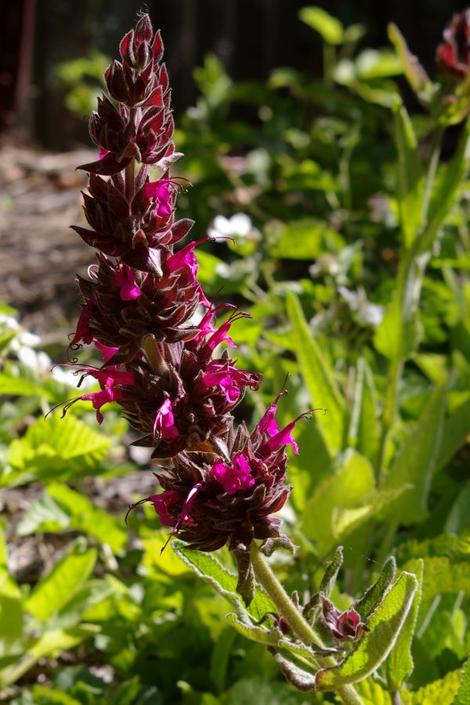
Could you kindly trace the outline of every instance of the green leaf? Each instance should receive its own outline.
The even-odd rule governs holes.
[[[343,564],[344,556],[344,550],[342,545],[336,548],[333,558],[328,563],[320,584],[319,591],[328,597],[329,597],[335,586],[338,574]]]
[[[459,682],[459,671],[452,671],[443,678],[427,685],[414,692],[403,691],[402,696],[402,701],[403,705],[458,705],[452,701],[457,690]]]
[[[399,690],[408,677],[412,674],[414,667],[414,662],[412,656],[411,648],[416,626],[421,599],[423,578],[423,560],[418,562],[418,569],[415,574],[418,582],[418,586],[415,598],[404,623],[394,647],[387,661],[386,666],[387,680],[390,691],[395,692]]]
[[[470,481],[459,492],[451,508],[444,527],[446,531],[458,533],[470,529],[470,514],[468,510],[470,503]]]
[[[82,552],[76,544],[70,552],[57,563],[49,574],[39,582],[25,603],[25,609],[41,622],[47,622],[53,615],[58,613],[74,596],[89,577],[94,567],[97,555],[96,550],[92,549]]]
[[[69,414],[63,420],[57,416],[39,419],[30,426],[24,437],[13,441],[9,449],[8,461],[15,472],[12,477],[7,475],[3,480],[6,484],[18,484],[34,478],[44,480],[64,476],[72,476],[88,474],[94,471],[106,455],[110,446],[110,439],[90,428],[84,423]]]
[[[226,618],[230,625],[234,627],[240,634],[246,638],[267,646],[276,646],[279,640],[279,635],[273,633],[273,631],[261,626],[254,625],[246,621],[239,619],[237,615],[233,613],[228,613]]]
[[[395,577],[396,571],[396,562],[394,558],[390,557],[385,562],[379,577],[375,583],[367,589],[363,596],[355,602],[354,607],[359,613],[363,620],[367,619],[379,604],[384,594],[387,590]]]
[[[334,45],[338,45],[342,43],[344,39],[344,29],[341,22],[319,7],[313,6],[302,8],[299,12],[299,19],[321,35],[325,42]]]
[[[291,687],[284,683],[280,682],[269,682],[257,675],[250,678],[243,678],[237,681],[236,683],[224,696],[223,705],[229,705],[305,705],[305,695],[296,693]]]
[[[19,536],[25,536],[40,532],[53,532],[65,529],[70,526],[70,518],[52,498],[46,495],[32,502],[21,518],[17,530]]]
[[[49,399],[53,398],[54,395],[45,387],[24,377],[15,377],[4,373],[0,373],[0,394],[4,395],[21,396],[37,396]]]
[[[444,422],[442,442],[440,448],[438,458],[436,465],[436,471],[445,466],[454,456],[457,451],[465,444],[466,440],[470,433],[470,396],[463,400],[460,404],[450,411]]]
[[[48,486],[48,494],[68,513],[70,525],[73,529],[81,531],[95,538],[103,544],[108,545],[114,553],[120,554],[127,542],[127,532],[122,519],[118,519],[92,504],[88,498],[63,484],[55,483]]]
[[[470,705],[470,659],[466,662],[462,671],[459,689],[454,700],[452,701],[452,705]],[[444,705],[440,700],[439,701],[439,705]]]
[[[63,652],[72,648],[90,636],[97,632],[96,627],[89,625],[67,629],[59,629],[47,631],[38,638],[30,643],[25,650],[25,655],[20,658],[19,662],[6,667],[0,671],[0,685],[5,687],[13,683],[20,678],[42,658],[53,657]]]
[[[457,202],[464,184],[464,179],[468,171],[470,156],[470,120],[467,119],[455,154],[451,161],[445,168],[443,175],[438,179],[432,193],[429,207],[428,224],[420,239],[420,251],[423,252],[430,249],[440,229],[451,210]]]
[[[403,235],[404,247],[409,248],[417,235],[423,222],[424,176],[417,141],[409,115],[401,102],[397,102],[394,108],[395,128],[395,140],[398,152],[398,200],[400,223]]]
[[[233,605],[237,608],[239,615],[247,612],[257,621],[261,620],[270,612],[277,612],[275,605],[263,590],[256,588],[253,600],[247,608],[242,605],[240,597],[236,591],[238,577],[226,569],[212,554],[194,550],[187,548],[183,542],[174,539],[171,545],[177,556],[199,576],[208,582]]]
[[[303,259],[312,260],[327,252],[336,252],[345,246],[343,238],[335,231],[327,227],[324,222],[313,218],[303,218],[305,219],[290,222],[285,225],[280,232],[274,232],[267,228],[267,247],[270,257],[288,259]]]
[[[2,589],[0,592],[0,622],[1,626],[0,635],[0,658],[21,651],[21,642],[23,635],[23,609],[21,597],[18,595],[5,594]]]
[[[380,436],[380,429],[378,419],[378,407],[375,388],[372,373],[365,359],[360,357],[357,367],[352,411],[348,436],[348,445],[372,461],[376,458]]]
[[[416,56],[411,53],[404,38],[396,25],[392,22],[387,28],[390,41],[394,46],[401,61],[406,77],[414,91],[419,94],[428,86],[431,89],[432,85],[424,69],[418,61]]]
[[[343,457],[341,465],[334,475],[328,477],[321,481],[306,504],[301,519],[301,529],[306,536],[316,542],[320,555],[325,555],[355,529],[383,511],[396,501],[405,490],[405,488],[389,491],[376,491],[375,485],[374,471],[369,461],[355,451],[348,450]]]
[[[424,573],[422,591],[422,599],[423,603],[427,603],[433,599],[437,595],[450,593],[455,594],[461,592],[470,592],[470,561],[455,562],[444,556],[423,557]],[[420,570],[420,559],[413,559],[404,564],[404,568],[409,571],[416,573]]]
[[[385,489],[396,489],[409,484],[414,486],[403,498],[396,510],[396,520],[406,524],[413,524],[423,519],[426,514],[431,483],[438,456],[442,434],[446,398],[445,391],[440,387],[434,391],[430,400],[417,423],[407,437],[388,471],[385,482]]]
[[[58,690],[52,689],[50,687],[35,685],[32,690],[34,698],[34,705],[81,705],[80,701],[77,700],[66,693]]]
[[[412,605],[418,586],[416,576],[409,573],[402,572],[394,584],[385,595],[381,603],[368,622],[369,631],[361,638],[357,645],[338,666],[321,670],[316,674],[316,686],[318,690],[333,690],[340,686],[356,682],[364,679],[373,673],[387,657],[395,643]]]
[[[318,413],[314,418],[322,434],[331,453],[335,454],[342,446],[345,427],[346,410],[344,401],[334,380],[334,374],[326,358],[322,354],[320,348],[312,336],[304,316],[299,300],[293,293],[289,291],[287,299],[287,311],[293,327],[293,340],[298,361],[307,387],[314,406],[326,407],[327,414]]]
[[[391,695],[386,691],[376,682],[371,679],[363,681],[355,686],[357,691],[361,698],[363,705],[392,705]]]

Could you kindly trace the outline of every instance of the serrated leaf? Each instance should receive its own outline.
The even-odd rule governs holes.
[[[73,416],[69,415],[62,419],[56,416],[36,420],[21,439],[13,441],[9,450],[8,461],[15,472],[7,478],[9,484],[24,482],[34,478],[44,480],[60,477],[74,476],[93,472],[106,455],[110,446],[110,439],[91,428]]]
[[[459,536],[451,533],[447,533],[423,541],[419,541],[414,539],[401,544],[398,548],[396,552],[397,557],[401,563],[414,558],[442,556],[449,558],[452,563],[464,561],[470,561],[470,535]]]
[[[255,590],[253,599],[248,607],[242,606],[240,597],[236,591],[238,577],[223,566],[212,554],[188,549],[183,542],[173,539],[172,547],[178,557],[198,575],[207,581],[234,606],[240,614],[248,613],[256,621],[263,619],[267,613],[273,612],[277,613],[277,609],[267,594],[258,587]]]
[[[319,414],[315,415],[315,421],[322,434],[331,453],[335,454],[342,446],[345,427],[346,408],[345,403],[335,382],[332,369],[312,336],[304,316],[299,300],[293,293],[289,291],[287,299],[287,311],[292,324],[295,350],[300,367],[314,407],[324,407],[328,410],[326,414]]]
[[[69,518],[69,523],[72,528],[85,533],[110,547],[113,553],[120,554],[127,542],[127,533],[123,520],[120,520],[92,504],[88,498],[63,484],[54,483],[48,486],[48,494],[66,511]]]
[[[459,682],[459,671],[452,671],[443,678],[427,685],[414,692],[403,691],[402,696],[402,701],[403,705],[458,705],[453,703],[453,698],[457,690]]]
[[[418,582],[418,586],[414,600],[399,635],[394,648],[391,653],[386,663],[387,682],[391,692],[399,691],[402,685],[412,673],[414,668],[414,663],[411,650],[412,643],[416,627],[419,609],[421,601],[423,577],[423,561],[418,561],[418,569],[415,573]]]
[[[319,33],[328,44],[336,45],[341,44],[344,40],[344,29],[340,21],[321,8],[314,6],[302,8],[299,12],[299,19],[310,27]]]
[[[443,556],[429,557],[423,558],[424,572],[422,591],[422,602],[426,603],[433,599],[436,595],[448,593],[470,592],[470,562],[466,561],[456,563]],[[405,569],[414,572],[418,572],[420,568],[420,559],[414,559],[407,562],[404,566]]]
[[[70,526],[70,518],[52,498],[46,495],[32,502],[21,518],[17,530],[19,536],[25,536],[40,532],[52,532],[62,530]]]
[[[438,456],[442,434],[446,399],[445,391],[441,388],[437,388],[412,431],[409,433],[386,475],[385,484],[385,489],[396,489],[408,484],[413,485],[413,489],[406,493],[396,510],[396,520],[407,525],[413,524],[423,519],[426,514],[431,483]]]
[[[452,705],[470,705],[470,658],[465,664],[461,674],[459,688],[454,700],[452,701]],[[440,701],[439,701],[440,705],[445,705]]]
[[[385,595],[382,601],[368,622],[369,631],[362,637],[355,648],[338,666],[320,670],[316,676],[316,686],[318,690],[333,690],[341,686],[357,682],[364,679],[375,671],[387,657],[394,645],[411,607],[417,590],[417,578],[410,573],[402,572],[397,580]]]
[[[94,567],[97,555],[96,550],[92,549],[82,552],[75,545],[70,552],[59,561],[48,575],[40,580],[25,603],[25,609],[41,622],[45,622],[60,611],[74,596],[89,577]]]

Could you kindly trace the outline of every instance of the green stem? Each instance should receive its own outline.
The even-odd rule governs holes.
[[[390,430],[395,422],[397,409],[397,394],[403,366],[403,361],[397,358],[393,358],[390,363],[386,388],[384,406],[382,416],[382,429],[379,448],[378,469],[379,467],[379,487],[382,487],[385,479],[385,458],[388,435]]]
[[[256,578],[271,598],[282,616],[286,619],[295,635],[306,645],[313,645],[320,649],[326,648],[321,638],[296,607],[277,578],[263,555],[259,550],[254,540],[251,545],[251,559]],[[338,688],[337,692],[345,705],[362,705],[362,701],[353,686],[348,685]],[[319,664],[323,667],[333,667],[338,665],[332,656],[318,658]]]

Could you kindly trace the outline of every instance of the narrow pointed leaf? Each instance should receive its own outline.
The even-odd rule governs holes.
[[[345,424],[346,406],[334,379],[334,374],[326,358],[322,353],[318,345],[312,336],[304,316],[299,300],[293,293],[289,293],[287,300],[287,311],[292,324],[295,353],[314,407],[323,407],[327,409],[327,414],[320,413],[315,416],[315,420],[325,440],[330,452],[334,455],[342,446]]]
[[[411,674],[414,668],[414,663],[411,650],[422,594],[423,572],[423,561],[421,560],[415,574],[418,582],[418,587],[415,598],[401,630],[394,648],[389,657],[386,664],[386,669],[388,685],[391,692],[399,691],[402,685]]]
[[[373,612],[379,603],[395,577],[396,571],[396,562],[394,558],[390,557],[385,562],[379,577],[375,583],[364,593],[364,595],[355,602],[354,607],[359,613],[364,621],[369,615]]]
[[[396,519],[405,524],[413,524],[425,518],[433,473],[437,462],[442,434],[446,397],[443,388],[437,388],[433,394],[416,425],[405,440],[387,475],[385,485],[386,489],[395,489],[407,484],[413,485],[413,489],[406,493],[397,507]]]
[[[455,154],[451,161],[445,168],[444,174],[437,181],[433,190],[429,207],[428,224],[420,239],[420,252],[430,249],[442,225],[459,198],[465,177],[468,171],[470,159],[470,120],[467,119]]]
[[[58,612],[71,600],[91,574],[97,558],[96,550],[92,549],[82,552],[75,545],[70,552],[56,564],[50,573],[38,583],[25,603],[25,609],[39,621],[45,622]]]
[[[405,247],[409,248],[418,233],[423,221],[424,174],[419,154],[417,141],[409,115],[401,102],[397,102],[394,108],[395,130],[395,140],[398,153],[398,200],[400,223]]]

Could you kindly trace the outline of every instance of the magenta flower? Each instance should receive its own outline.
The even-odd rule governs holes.
[[[125,385],[132,385],[134,380],[134,376],[132,372],[119,370],[116,366],[111,366],[100,370],[90,367],[82,368],[81,371],[88,375],[95,377],[100,384],[101,390],[96,392],[85,393],[78,398],[84,401],[91,401],[94,408],[95,408],[97,421],[101,424],[104,418],[101,409],[105,404],[115,401],[119,401],[121,393],[121,387]]]
[[[204,384],[209,387],[214,386],[219,386],[223,391],[228,402],[232,404],[237,403],[242,393],[242,389],[248,386],[256,390],[259,384],[259,378],[254,375],[238,369],[228,361],[221,361],[216,361],[209,363],[202,377]]]
[[[197,286],[201,304],[210,308],[211,305],[204,292],[201,285],[197,280],[197,276],[199,268],[199,264],[194,250],[197,245],[200,244],[200,241],[192,241],[177,252],[169,257],[166,264],[170,273],[177,271],[183,268],[187,268],[191,274],[193,283]]]
[[[298,445],[292,435],[292,431],[299,419],[307,416],[308,412],[301,415],[292,421],[280,431],[275,416],[277,412],[277,404],[275,400],[268,408],[258,425],[258,429],[262,434],[266,434],[270,438],[263,444],[263,449],[268,455],[286,445],[290,445],[296,455],[299,452]]]
[[[175,425],[174,415],[171,401],[168,397],[160,406],[155,416],[154,425],[154,434],[165,439],[171,439],[176,438],[179,434],[178,430]]]
[[[222,485],[227,494],[232,495],[238,492],[249,489],[254,486],[256,481],[252,474],[251,468],[247,459],[242,454],[234,455],[232,464],[228,465],[221,461],[216,461],[211,469],[211,475],[218,483]]]
[[[114,346],[107,346],[102,344],[98,342],[95,342],[95,346],[99,351],[102,355],[103,361],[107,362],[108,361],[115,356],[119,349],[118,347]]]
[[[89,326],[91,316],[94,304],[90,298],[83,306],[77,324],[75,333],[70,343],[70,348],[77,348],[81,343],[90,344],[93,342],[93,336]]]
[[[148,198],[152,198],[155,202],[155,209],[156,215],[160,218],[169,218],[173,211],[173,200],[171,188],[171,180],[168,178],[163,178],[156,181],[147,183],[144,187],[144,195]]]
[[[116,284],[119,288],[119,292],[120,298],[124,301],[131,301],[141,296],[142,292],[136,281],[134,272],[128,265],[122,265],[120,269],[116,270],[115,277]]]
[[[336,608],[330,600],[323,596],[322,602],[323,618],[326,626],[334,637],[339,640],[354,640],[360,637],[367,630],[367,626],[361,621],[361,616],[355,609],[351,609],[341,612]]]

